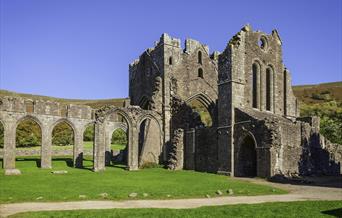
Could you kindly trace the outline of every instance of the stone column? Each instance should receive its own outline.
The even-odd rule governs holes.
[[[42,125],[42,138],[41,157],[41,168],[52,168],[52,159],[51,161],[52,155],[52,133],[50,130],[49,126],[44,125],[43,127]]]
[[[3,162],[3,166],[5,170],[5,174],[8,175],[12,173],[9,173],[15,169],[16,141],[15,136],[16,138],[16,125],[15,121],[10,121],[6,122],[6,125],[4,125],[4,147]]]
[[[129,128],[129,135],[128,140],[129,138],[128,145],[128,168],[130,171],[133,170],[138,170],[138,155],[139,141],[139,137],[138,130],[136,126],[131,127],[133,128]]]
[[[74,167],[78,168],[82,168],[83,166],[83,132],[83,128],[76,128],[75,130],[73,154],[73,161]]]
[[[96,172],[105,170],[105,151],[106,143],[105,124],[103,123],[96,123],[95,126],[95,131],[94,150],[94,163],[93,170]]]

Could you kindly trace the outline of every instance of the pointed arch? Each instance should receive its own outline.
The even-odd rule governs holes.
[[[247,133],[243,134],[238,145],[236,161],[235,166],[235,173],[234,171],[235,176],[246,177],[253,177],[257,176],[257,143],[254,136],[251,132],[248,131]]]

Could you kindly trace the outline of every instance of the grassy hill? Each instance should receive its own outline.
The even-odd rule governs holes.
[[[107,99],[92,100],[74,99],[67,99],[51,97],[47,96],[35,95],[19,93],[14,92],[6,90],[0,90],[0,97],[7,96],[20,97],[24,97],[29,98],[35,100],[46,100],[59,102],[65,104],[70,104],[87,105],[92,107],[93,108],[99,108],[105,105],[109,105],[118,106],[120,107],[125,105],[124,104],[125,100],[128,100],[128,98]]]
[[[295,95],[300,101],[301,102],[307,104],[312,104],[328,102],[332,101],[341,102],[342,102],[342,80],[341,82],[325,83],[313,85],[309,85],[293,86],[293,90]]]

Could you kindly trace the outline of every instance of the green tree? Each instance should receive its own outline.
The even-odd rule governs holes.
[[[112,144],[117,144],[126,145],[127,143],[127,136],[125,131],[119,128],[120,129],[115,130],[112,135]]]
[[[34,121],[30,119],[26,119],[19,123],[16,130],[16,146],[19,147],[28,147],[41,146],[41,130],[39,125]]]
[[[83,140],[86,141],[94,141],[94,124],[90,125],[89,124],[84,132]]]
[[[63,123],[59,123],[53,130],[52,135],[52,144],[55,145],[62,146],[69,145],[73,145],[74,143],[74,134],[73,130],[70,126],[70,125],[65,122],[61,122]]]

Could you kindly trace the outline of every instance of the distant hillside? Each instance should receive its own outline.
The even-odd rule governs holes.
[[[59,102],[65,104],[70,104],[87,105],[93,108],[99,108],[105,105],[111,105],[120,107],[124,106],[124,104],[125,100],[129,100],[127,98],[109,99],[90,100],[72,99],[68,99],[49,97],[48,96],[34,95],[28,94],[18,93],[6,90],[0,90],[0,97],[5,96],[24,97],[29,98],[35,100],[46,100]]]
[[[333,100],[337,102],[342,102],[342,82],[335,82],[331,83],[325,83],[313,85],[309,85],[293,86],[293,90],[295,95],[299,100],[301,102],[308,104],[321,103],[328,102]]]

